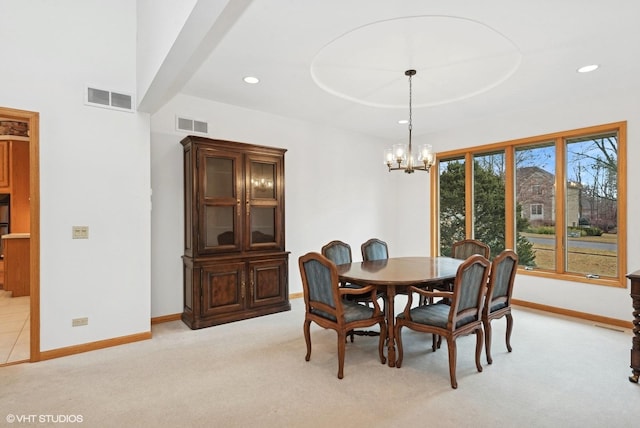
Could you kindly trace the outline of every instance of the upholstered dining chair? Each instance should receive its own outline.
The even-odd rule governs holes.
[[[476,337],[475,363],[479,373],[483,370],[480,362],[483,345],[483,335],[481,314],[490,264],[484,256],[474,255],[466,259],[458,268],[452,292],[444,291],[432,291],[410,286],[407,304],[403,312],[396,317],[395,335],[398,348],[398,358],[396,362],[396,367],[401,367],[403,359],[403,346],[401,332],[403,327],[407,327],[415,331],[433,334],[432,347],[434,353],[437,348],[436,337],[443,337],[447,340],[448,350],[450,379],[452,388],[457,388],[456,371],[457,350],[456,341],[457,337],[474,333]],[[450,304],[440,303],[411,307],[414,292],[426,298],[441,297],[449,299]]]
[[[338,240],[333,240],[322,247],[321,254],[326,257],[332,261],[337,265],[351,263],[352,261],[352,254],[350,245],[342,241]]]
[[[511,300],[518,263],[518,255],[513,251],[508,249],[501,252],[492,262],[491,269],[485,303],[482,314],[482,318],[485,334],[485,346],[487,362],[492,365],[491,346],[492,333],[491,326],[491,321],[506,316],[507,327],[505,336],[507,351],[512,352],[510,341],[513,325],[513,320],[511,312]]]
[[[454,242],[452,245],[452,257],[458,259],[465,259],[474,254],[479,254],[484,256],[485,258],[490,259],[490,247],[486,244],[480,241],[472,239],[465,239],[460,241]]]
[[[385,260],[389,258],[388,246],[387,243],[377,238],[371,238],[361,245],[361,250],[363,261]],[[404,294],[407,293],[403,290],[398,290],[398,294]],[[386,312],[386,297],[384,302],[385,306],[384,309]]]
[[[351,263],[352,261],[352,254],[350,245],[340,240],[334,240],[321,247],[321,254],[326,257],[337,265]],[[347,295],[344,297],[348,300],[360,301],[369,303],[370,301],[369,296]],[[346,287],[359,289],[361,286],[356,284],[346,283],[342,283],[341,286]],[[382,293],[378,293],[378,298],[382,298],[385,295]]]
[[[340,287],[336,265],[327,258],[317,252],[311,252],[299,257],[299,267],[302,279],[305,308],[305,318],[303,327],[307,350],[305,360],[309,362],[311,354],[311,346],[310,325],[312,321],[323,328],[335,330],[337,334],[338,358],[338,378],[342,380],[346,345],[346,336],[349,332],[358,328],[369,327],[378,324],[380,329],[378,352],[383,365],[386,361],[383,352],[384,343],[386,336],[386,323],[385,318],[376,299],[376,289],[372,286],[365,286],[359,289]],[[346,294],[361,295],[368,294],[373,304],[373,308],[366,305],[343,299]]]
[[[451,247],[452,251],[450,257],[463,260],[472,255],[477,254],[481,255],[490,260],[490,247],[486,244],[478,240],[470,239],[466,239],[454,242]],[[433,286],[432,289],[436,289],[446,291],[451,291],[454,283],[449,280],[438,285]],[[427,302],[423,299],[419,300],[421,305]],[[433,303],[432,299],[429,303]]]
[[[372,238],[367,241],[361,245],[361,250],[363,261],[378,260],[383,260],[389,258],[388,247],[386,242],[376,238]]]
[[[321,254],[326,257],[337,265],[351,263],[352,261],[352,254],[350,245],[340,240],[334,240],[321,247]],[[364,295],[348,294],[344,298],[351,301],[360,302],[371,304],[371,300],[368,294]],[[349,336],[352,343],[354,340],[354,335],[367,336],[372,336],[377,335],[377,332],[365,331],[358,330],[349,332]],[[358,289],[362,288],[360,285],[348,283],[339,284],[343,287]],[[377,293],[377,298],[383,298],[385,294],[381,293]]]

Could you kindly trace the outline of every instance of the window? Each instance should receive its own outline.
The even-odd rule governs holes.
[[[451,256],[451,249],[453,242],[464,239],[465,237],[466,220],[465,199],[465,182],[464,178],[465,164],[465,158],[451,158],[450,160],[439,160],[440,187],[442,191],[439,192],[440,198],[439,204],[441,208],[439,213],[440,237],[440,254],[447,256]]]
[[[432,218],[439,218],[439,224],[432,226],[439,243],[432,251],[449,256],[452,242],[466,238],[477,239],[489,244],[493,257],[506,248],[515,248],[523,271],[530,275],[549,276],[568,280],[618,286],[626,286],[626,238],[624,234],[626,219],[626,122],[610,124],[438,154],[438,174],[432,177],[437,183],[437,203],[432,206]]]
[[[505,224],[506,220],[505,211],[505,178],[506,168],[504,151],[473,155],[473,180],[472,184],[473,194],[473,237],[487,244],[492,248],[505,248]]]
[[[542,204],[531,204],[531,219],[538,219],[543,218],[543,213]]]

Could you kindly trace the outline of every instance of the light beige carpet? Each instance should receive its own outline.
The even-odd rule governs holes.
[[[153,326],[152,340],[31,364],[24,364],[0,368],[0,426],[169,427],[612,427],[640,427],[640,385],[628,382],[632,332],[619,332],[578,321],[521,309],[514,312],[513,353],[507,353],[504,344],[505,320],[494,322],[493,365],[487,365],[483,355],[484,372],[476,372],[473,354],[475,339],[472,335],[458,340],[458,390],[450,388],[446,344],[434,354],[430,349],[431,337],[404,330],[405,356],[402,369],[390,368],[377,360],[376,337],[356,337],[355,343],[347,345],[344,380],[337,379],[336,333],[312,326],[313,350],[310,363],[304,361],[305,347],[302,331],[304,308],[302,299],[295,299],[289,312],[193,331],[178,321]],[[82,423],[32,423],[6,422],[27,415],[81,416]]]

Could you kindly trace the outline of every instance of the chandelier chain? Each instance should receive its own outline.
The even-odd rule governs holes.
[[[409,120],[408,124],[409,136],[409,152],[411,152],[412,140],[412,78],[414,73],[409,73]]]

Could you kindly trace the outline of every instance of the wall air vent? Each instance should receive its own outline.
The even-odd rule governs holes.
[[[113,109],[122,111],[133,112],[133,95],[101,89],[87,86],[85,92],[85,104],[92,106]]]
[[[201,121],[183,117],[176,117],[176,130],[183,131],[191,133],[208,134],[208,123],[204,121]]]

